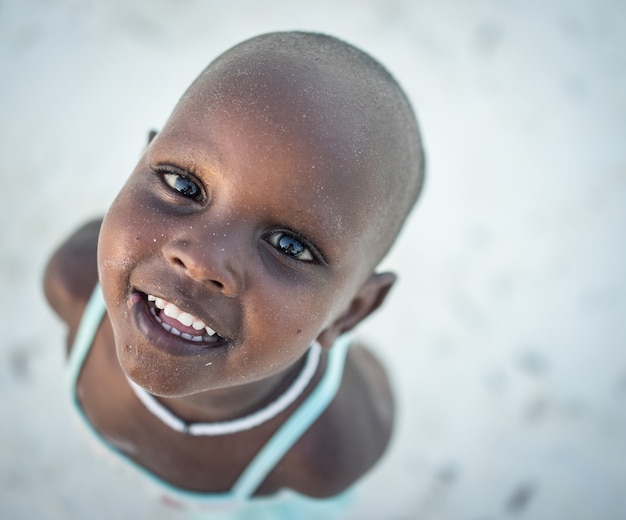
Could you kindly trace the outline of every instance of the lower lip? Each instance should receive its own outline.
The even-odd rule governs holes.
[[[228,346],[228,342],[221,342],[214,345],[210,344],[192,342],[168,332],[156,321],[150,312],[147,301],[138,293],[134,293],[131,299],[131,308],[133,312],[137,326],[149,343],[159,350],[171,355],[182,356],[194,356],[205,355],[210,356],[220,351],[224,351]]]

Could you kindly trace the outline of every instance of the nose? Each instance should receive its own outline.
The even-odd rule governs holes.
[[[231,298],[236,296],[240,293],[242,286],[242,275],[237,269],[234,262],[237,255],[226,244],[210,243],[203,241],[193,241],[185,239],[174,239],[165,245],[163,251],[168,262],[177,269],[182,270],[188,276],[196,281],[212,286],[226,296]]]

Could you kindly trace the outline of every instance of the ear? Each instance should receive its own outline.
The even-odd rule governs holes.
[[[380,307],[390,290],[396,280],[396,275],[392,273],[373,273],[361,287],[352,300],[344,313],[331,325],[324,330],[317,338],[320,344],[325,348],[330,348],[338,336],[350,330],[373,312]]]

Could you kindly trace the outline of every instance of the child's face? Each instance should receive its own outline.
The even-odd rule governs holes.
[[[361,238],[372,213],[365,201],[372,195],[367,175],[354,159],[335,108],[324,109],[312,102],[284,103],[283,94],[267,92],[256,98],[217,101],[199,96],[182,104],[148,148],[103,221],[99,246],[99,273],[122,367],[131,378],[157,395],[178,396],[256,381],[281,372],[301,357],[312,341],[333,327],[369,274],[371,254]],[[192,315],[197,326],[208,325],[218,334],[208,341],[205,330],[176,327],[191,334],[189,339],[166,330],[158,321],[176,325],[172,318],[165,318],[152,300],[155,296]]]

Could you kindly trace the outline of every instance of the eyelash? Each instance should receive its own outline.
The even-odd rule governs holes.
[[[168,165],[159,165],[152,170],[160,177],[167,188],[177,193],[181,196],[187,198],[196,202],[201,203],[206,200],[206,195],[201,183],[196,180],[194,175],[188,171],[183,171]],[[188,182],[187,186],[175,186],[179,182]],[[192,194],[184,191],[191,189],[196,190]]]
[[[265,240],[278,251],[289,258],[306,263],[323,263],[323,258],[317,249],[295,233],[289,232],[281,229],[279,230],[272,230],[265,234]],[[294,248],[302,247],[299,251],[293,253],[287,252],[290,250],[293,252]],[[290,242],[280,244],[285,239]]]
[[[296,233],[280,229],[275,229],[267,232],[264,236],[265,241],[286,257],[304,263],[316,263],[325,264],[324,258],[317,248],[313,246],[305,239],[301,237]],[[158,165],[152,169],[161,179],[168,189],[185,198],[189,198],[195,202],[201,203],[206,200],[206,194],[200,182],[196,180],[194,175],[190,172],[186,170],[182,171],[169,165]],[[184,193],[183,188],[179,189],[174,185],[180,179],[190,183],[197,189],[197,193],[190,194]],[[293,254],[288,251],[298,247],[300,245],[302,249]],[[289,244],[280,245],[280,242],[284,239],[290,240]],[[306,258],[300,258],[303,254]]]

